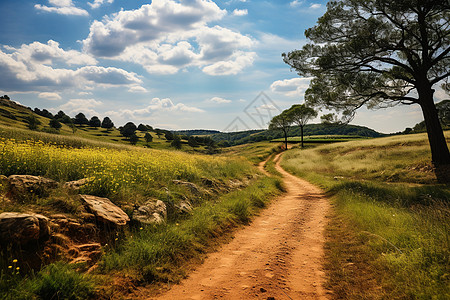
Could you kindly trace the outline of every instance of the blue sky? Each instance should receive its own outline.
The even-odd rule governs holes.
[[[163,0],[147,1],[125,0],[20,0],[0,0],[0,10],[3,16],[0,32],[0,92],[27,106],[45,108],[55,112],[61,110],[72,116],[81,111],[89,117],[96,115],[102,118],[108,115],[118,126],[130,121],[168,129],[193,129],[240,130],[266,127],[270,117],[294,104],[303,103],[303,96],[310,78],[301,78],[282,61],[281,53],[301,48],[305,43],[304,30],[313,26],[326,9],[326,1],[316,0],[265,1],[249,0],[212,1],[208,0]],[[361,109],[352,123],[369,127],[382,132],[396,132],[412,126],[423,119],[418,106],[401,106],[386,110],[370,111]],[[439,89],[436,94],[437,101],[447,97]]]

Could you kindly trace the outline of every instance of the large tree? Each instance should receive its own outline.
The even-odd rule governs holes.
[[[305,105],[305,104],[300,105],[296,104],[298,105],[293,105],[287,112],[290,116],[292,122],[299,126],[301,130],[301,146],[303,149],[304,145],[303,130],[305,125],[312,119],[316,117],[317,117],[318,113],[312,108]]]
[[[297,71],[300,76],[313,76],[310,86],[305,95],[308,104],[337,110],[347,120],[351,119],[356,109],[365,105],[369,108],[387,107],[399,104],[419,104],[422,110],[427,130],[433,161],[438,179],[442,182],[450,182],[450,155],[439,120],[433,97],[435,87],[448,79],[450,72],[450,5],[448,0],[343,0],[328,2],[327,12],[318,20],[318,24],[304,33],[311,42],[302,48],[283,55],[284,61]]]

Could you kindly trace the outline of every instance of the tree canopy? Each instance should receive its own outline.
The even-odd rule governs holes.
[[[308,105],[332,109],[342,114],[342,118],[347,121],[351,120],[356,110],[364,105],[370,108],[380,108],[393,106],[399,104],[418,104],[422,109],[432,153],[432,160],[437,168],[442,167],[450,181],[450,154],[438,118],[433,96],[435,88],[447,80],[450,73],[450,2],[439,0],[343,0],[328,2],[327,11],[318,21],[317,25],[307,30],[304,35],[312,41],[301,49],[283,54],[284,60],[302,76],[312,77],[311,84],[305,95]]]
[[[292,118],[290,114],[289,114],[287,110],[285,110],[280,114],[272,118],[269,125],[269,130],[276,130],[278,129],[282,131],[284,136],[285,142],[285,148],[286,150],[288,145],[287,142],[287,135],[289,130],[292,123]]]
[[[304,104],[300,105],[298,103],[297,105],[293,105],[287,112],[292,122],[293,123],[299,126],[301,130],[301,145],[302,149],[304,147],[303,138],[303,129],[306,124],[312,119],[316,117],[317,117],[318,114],[313,108],[309,107]]]
[[[112,121],[109,117],[105,117],[101,123],[101,127],[106,129],[110,129],[114,127],[114,123]]]

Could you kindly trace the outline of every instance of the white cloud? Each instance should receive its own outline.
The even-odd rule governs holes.
[[[62,110],[67,114],[72,116],[80,112],[81,112],[87,115],[85,116],[91,117],[95,115],[99,116],[99,113],[93,109],[102,106],[103,104],[102,102],[94,99],[71,99],[66,103],[54,109],[51,110],[55,111]]]
[[[162,99],[158,98],[153,98],[147,107],[140,109],[128,109],[116,111],[108,111],[104,114],[110,116],[115,119],[123,121],[130,120],[147,120],[152,117],[159,117],[163,114],[165,120],[169,119],[172,115],[178,115],[181,113],[200,113],[204,112],[204,110],[181,103],[174,104],[171,99],[167,98]]]
[[[87,54],[74,50],[70,50],[66,51],[59,47],[59,43],[50,39],[46,44],[38,42],[34,42],[30,44],[24,44],[18,49],[11,47],[5,46],[10,51],[14,51],[14,57],[20,58],[21,60],[28,61],[32,61],[38,63],[49,65],[53,64],[55,61],[62,62],[68,65],[93,65],[97,64],[97,60],[91,56]]]
[[[134,86],[130,87],[128,91],[134,93],[144,93],[149,92],[144,87],[138,86]]]
[[[43,93],[39,93],[38,97],[41,98],[49,100],[61,100],[62,98],[58,93],[50,92],[41,92]]]
[[[54,6],[47,6],[39,4],[34,5],[35,9],[47,12],[55,13],[65,15],[72,15],[87,16],[90,14],[85,10],[74,6],[72,0],[49,0],[48,3]]]
[[[226,99],[219,97],[213,97],[207,101],[211,102],[221,104],[231,103],[233,101],[231,100]]]
[[[291,79],[279,80],[272,83],[270,87],[273,92],[284,94],[284,95],[292,97],[303,96],[304,93],[309,86],[310,80],[313,78],[295,78]]]
[[[313,9],[317,9],[321,8],[322,5],[320,4],[314,3],[316,4],[311,4],[310,8]]]
[[[237,52],[230,60],[224,61],[220,61],[216,63],[207,66],[203,68],[203,72],[209,75],[215,76],[226,75],[235,75],[239,73],[246,67],[252,65],[253,62],[256,55],[256,53],[252,52],[241,53]]]
[[[210,0],[192,0],[179,3],[172,0],[156,0],[135,10],[121,11],[101,21],[94,21],[91,26],[89,35],[83,42],[83,48],[86,52],[96,56],[141,64],[149,73],[164,74],[173,74],[188,67],[197,67],[203,69],[207,74],[222,75],[236,74],[236,70],[240,71],[244,68],[230,67],[223,68],[226,72],[221,74],[210,69],[219,70],[218,65],[228,65],[236,60],[236,53],[245,52],[245,57],[254,56],[249,50],[256,42],[249,37],[220,26],[208,27],[207,22],[219,20],[227,13]]]
[[[293,7],[297,7],[303,4],[304,1],[300,0],[295,0],[291,2],[290,1],[290,6]]]
[[[109,3],[110,4],[114,2],[114,0],[94,0],[94,2],[88,2],[88,5],[93,9],[99,8],[101,6],[106,3]]]
[[[67,51],[60,49],[58,43],[50,40],[47,45],[36,42],[28,45],[23,45],[18,49],[11,47],[5,47],[6,52],[0,51],[0,74],[2,74],[2,79],[0,82],[0,87],[9,90],[19,90],[38,91],[44,88],[51,88],[66,89],[70,88],[87,89],[94,87],[127,86],[134,86],[138,85],[142,82],[135,73],[131,73],[121,69],[109,67],[109,68],[97,66],[85,66],[73,69],[63,66],[67,65],[95,63],[98,61],[89,56],[73,50]],[[52,67],[56,62],[59,67]]]
[[[248,15],[248,10],[246,9],[234,9],[233,14],[235,16],[243,16]]]

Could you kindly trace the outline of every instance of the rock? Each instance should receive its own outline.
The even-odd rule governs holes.
[[[172,182],[177,185],[181,185],[186,187],[189,188],[192,193],[196,194],[200,194],[201,192],[199,188],[196,184],[189,182],[187,182],[179,180],[173,180]]]
[[[48,237],[50,232],[49,223],[49,219],[42,215],[11,212],[0,213],[0,243],[12,243],[20,245],[24,245],[31,241],[36,241]]]
[[[167,209],[165,203],[160,200],[155,201],[149,201],[135,210],[133,212],[132,219],[140,223],[147,224],[157,224],[164,223],[167,216]]]
[[[67,182],[63,185],[64,188],[77,191],[78,190],[89,182],[89,180],[88,178],[84,178],[79,180]]]
[[[190,214],[192,212],[193,208],[190,202],[188,201],[182,201],[177,205],[174,206],[182,213],[186,213]]]
[[[106,224],[111,223],[122,226],[126,224],[130,220],[127,214],[121,209],[114,204],[107,198],[103,198],[95,196],[89,195],[80,195],[80,199],[95,216],[98,221]]]
[[[39,196],[44,196],[48,194],[48,190],[51,189],[56,188],[58,184],[56,181],[46,178],[40,176],[24,175],[12,175],[8,177],[10,189],[10,195],[16,198],[23,196],[25,194],[35,194]]]

